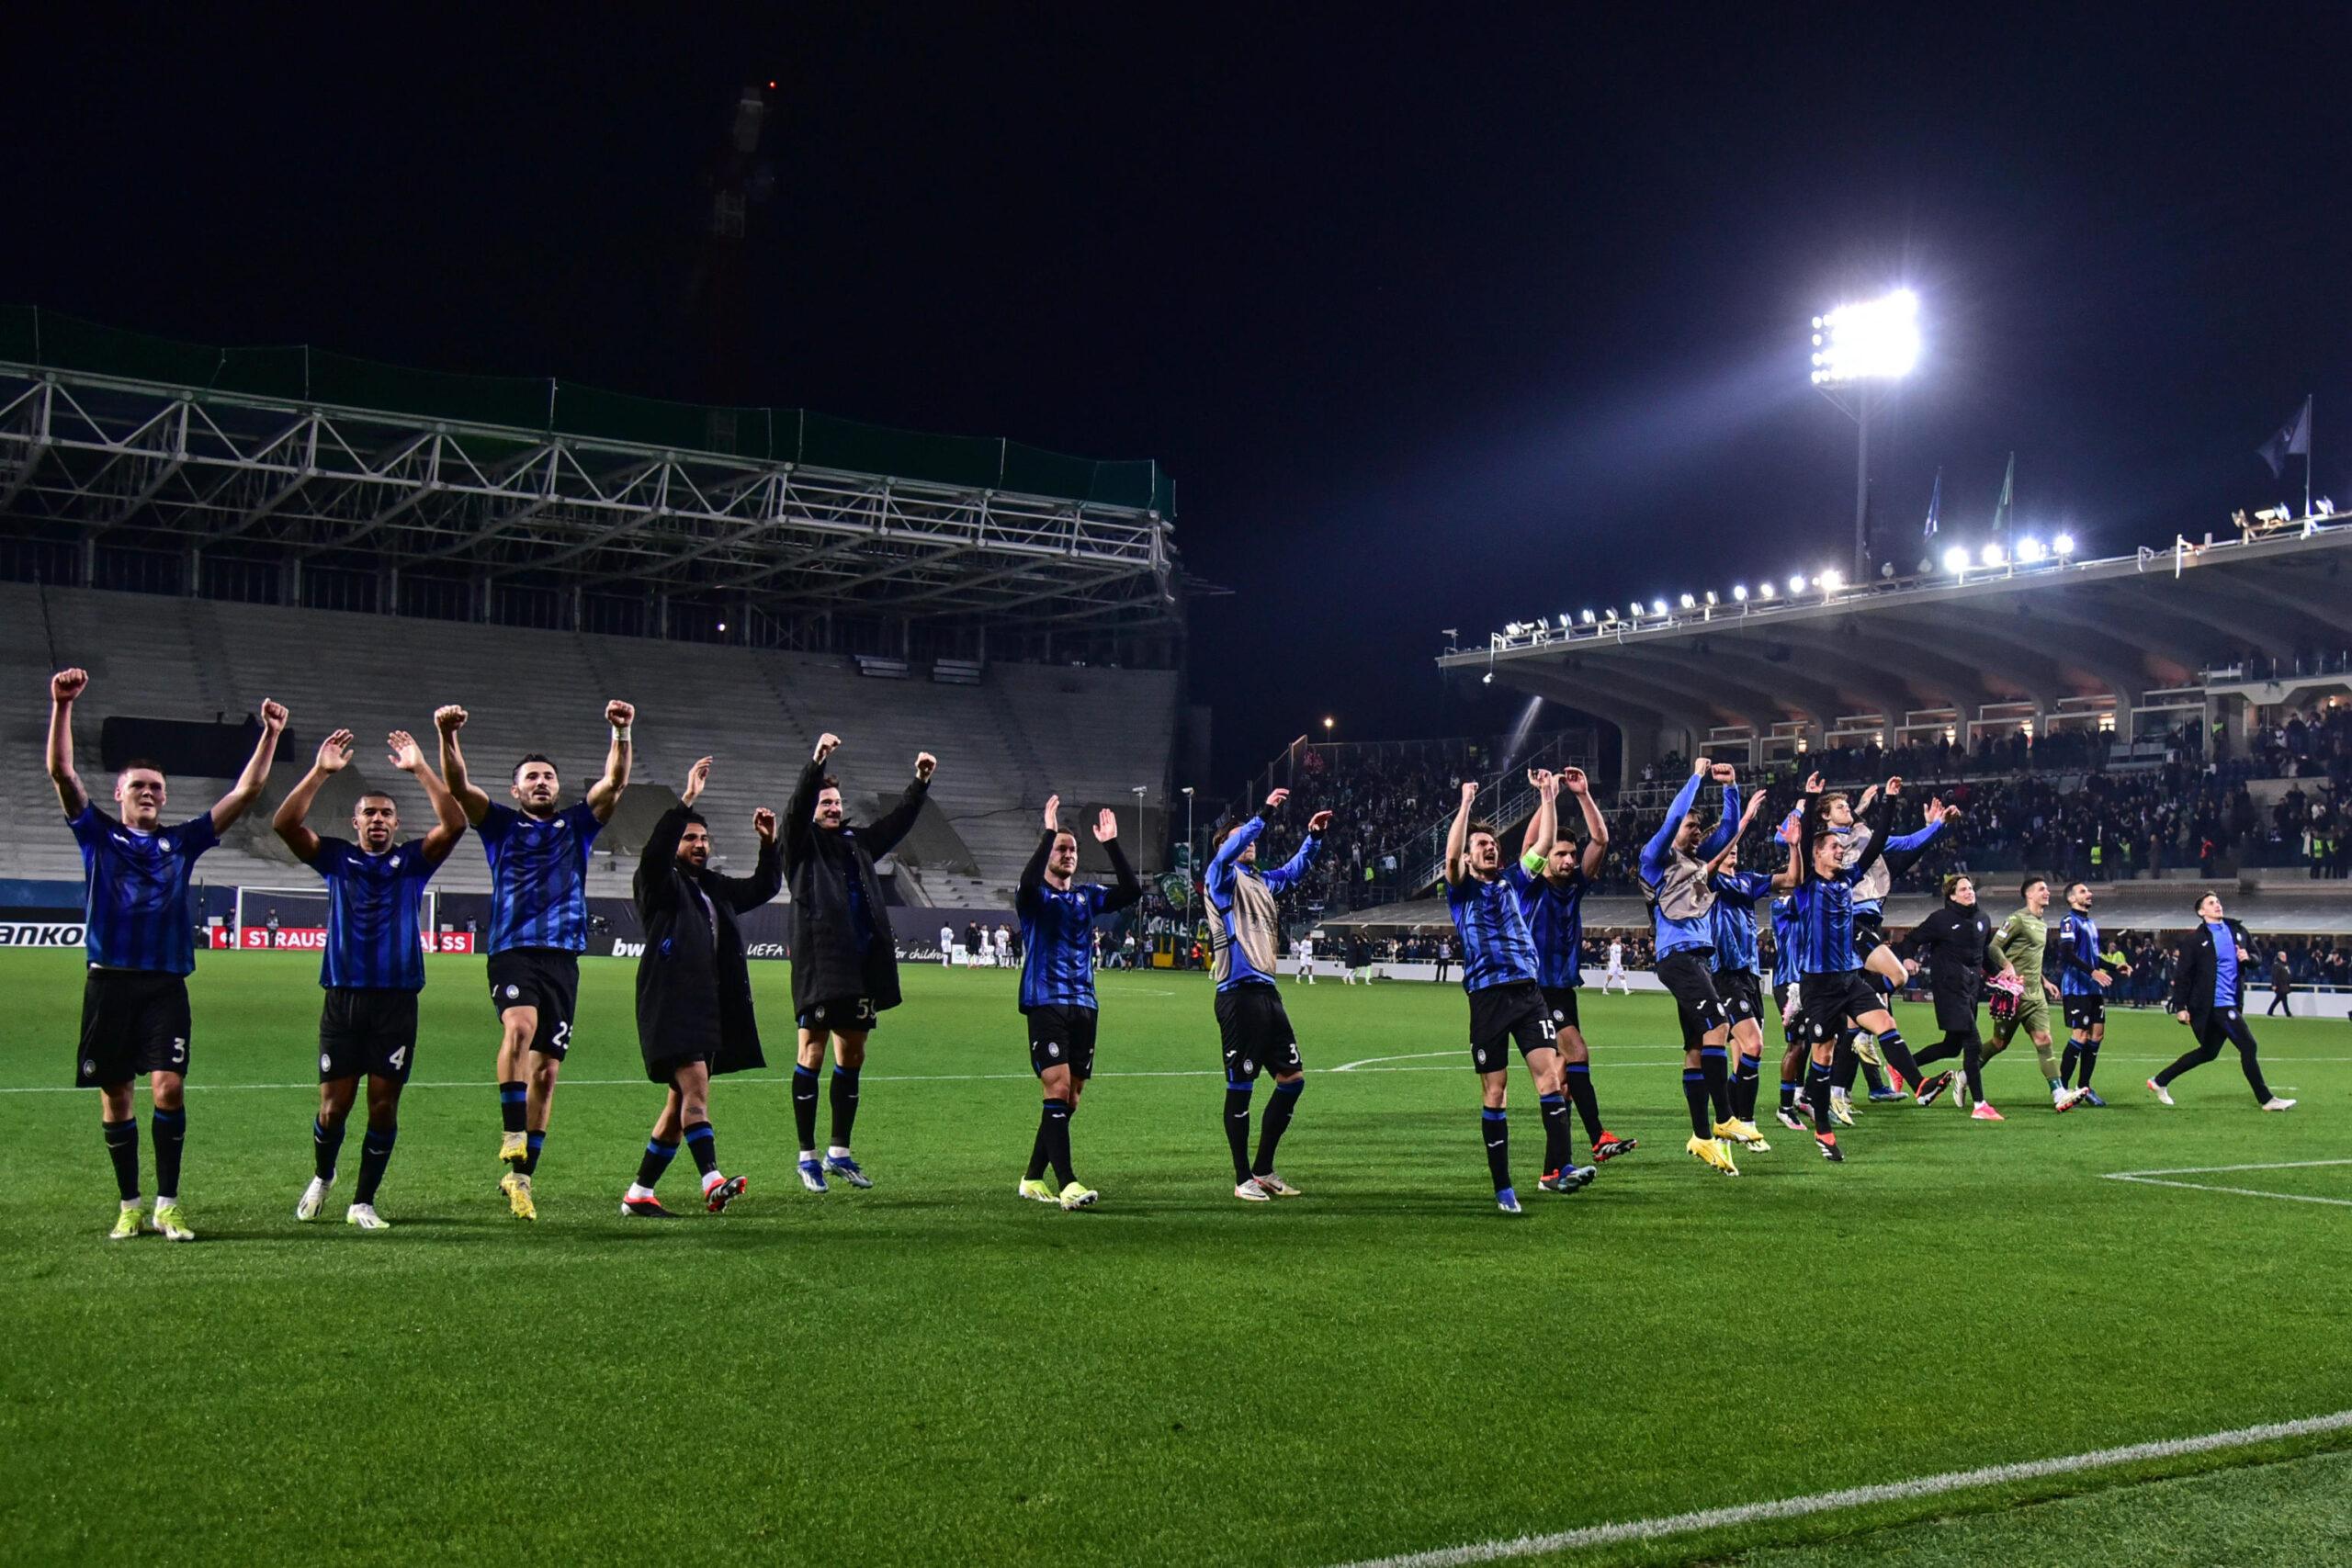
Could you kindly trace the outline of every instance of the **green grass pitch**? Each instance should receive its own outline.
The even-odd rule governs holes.
[[[309,1168],[318,1003],[314,958],[208,954],[197,977],[186,1202],[199,1243],[104,1242],[114,1204],[93,1099],[68,1082],[80,985],[75,953],[0,953],[0,1286],[10,1342],[0,1371],[0,1557],[9,1562],[196,1562],[1332,1563],[1807,1494],[2352,1409],[2352,1025],[2256,1020],[2272,1079],[2301,1107],[2258,1115],[2230,1057],[2187,1078],[2165,1111],[2139,1085],[2186,1037],[2162,1015],[2118,1012],[2099,1075],[2112,1109],[2052,1116],[2022,1043],[1989,1069],[2005,1125],[1976,1125],[1951,1108],[1868,1107],[1838,1168],[1791,1135],[1726,1180],[1687,1157],[1672,1018],[1663,998],[1587,998],[1598,1089],[1611,1129],[1644,1145],[1579,1196],[1534,1192],[1541,1134],[1523,1074],[1512,1085],[1514,1153],[1531,1213],[1507,1221],[1490,1206],[1459,989],[1421,985],[1283,987],[1312,1073],[1282,1165],[1307,1197],[1248,1207],[1230,1199],[1210,993],[1199,976],[1105,976],[1098,1077],[1073,1127],[1079,1168],[1103,1203],[1071,1215],[1014,1200],[1036,1112],[1011,975],[910,968],[907,1003],[874,1036],[856,1145],[877,1187],[810,1198],[794,1179],[786,969],[755,965],[774,1067],[713,1091],[721,1160],[752,1184],[736,1212],[651,1226],[616,1213],[659,1099],[639,1066],[627,963],[584,963],[579,1027],[538,1180],[540,1224],[514,1223],[496,1191],[493,1026],[476,960],[436,961],[382,1210],[397,1228],[368,1237],[340,1224],[358,1138],[322,1224],[290,1218]],[[1890,1562],[2176,1562],[2186,1516],[2280,1519],[2279,1562],[2327,1562],[2329,1517],[2261,1506],[2287,1472],[2343,1498],[2342,1434],[2266,1449],[1614,1549],[1575,1561],[1810,1562],[1881,1542]],[[2103,1180],[2110,1172],[2282,1166],[2167,1179],[2327,1201]],[[681,1158],[664,1190],[684,1207],[693,1173]]]

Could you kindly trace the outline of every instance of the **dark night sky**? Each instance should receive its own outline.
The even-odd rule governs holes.
[[[1194,688],[1216,706],[1223,784],[1329,711],[1354,738],[1493,728],[1510,714],[1441,687],[1428,663],[1446,625],[1475,639],[1505,619],[1841,564],[1851,519],[1852,427],[1805,384],[1806,318],[1836,297],[1908,281],[1923,297],[1929,357],[1894,411],[1874,466],[1888,526],[1913,538],[1939,464],[1948,532],[1981,537],[2007,453],[2017,450],[2022,523],[2071,526],[2095,554],[2221,525],[2230,507],[2285,498],[2252,449],[2316,391],[2321,491],[2352,493],[2352,202],[2344,82],[2352,14],[2339,6],[2049,14],[1799,8],[1432,10],[1411,21],[961,7],[934,16],[837,5],[655,28],[472,17],[448,31],[414,18],[336,39],[318,20],[233,33],[161,12],[49,37],[17,29],[7,136],[12,243],[0,250],[0,298],[207,342],[303,342],[441,368],[560,376],[684,397],[724,395],[679,324],[700,212],[696,184],[745,80],[783,82],[768,141],[779,191],[752,220],[743,396],[920,428],[999,434],[1091,457],[1159,457],[1180,483],[1180,543],[1194,573],[1238,591],[1194,612]]]

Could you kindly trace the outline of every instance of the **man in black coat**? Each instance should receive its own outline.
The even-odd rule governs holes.
[[[2182,944],[2170,1005],[2177,1021],[2191,1028],[2199,1043],[2147,1082],[2147,1086],[2165,1106],[2174,1103],[2167,1086],[2181,1074],[2215,1059],[2224,1043],[2235,1045],[2246,1080],[2262,1110],[2283,1112],[2297,1102],[2271,1095],[2256,1060],[2256,1043],[2245,1018],[2243,999],[2254,965],[2251,940],[2241,923],[2225,916],[2219,894],[2206,893],[2196,905],[2199,924]]]
[[[823,767],[842,740],[831,732],[821,735],[786,809],[784,859],[791,892],[792,998],[798,1026],[798,1052],[792,1087],[801,1179],[809,1192],[823,1193],[830,1175],[863,1190],[873,1183],[852,1156],[850,1144],[867,1038],[882,1012],[900,1002],[893,932],[873,865],[910,832],[924,803],[937,760],[926,750],[915,759],[915,773],[899,804],[871,825],[854,828],[846,822],[842,791]],[[835,1064],[830,1087],[833,1137],[821,1162],[815,1146],[817,1081],[830,1038]]]
[[[2005,1120],[1984,1099],[1981,1072],[1983,1050],[1977,1014],[1987,976],[2014,971],[2006,956],[1992,945],[1994,925],[1978,906],[1974,877],[1962,873],[1947,875],[1942,881],[1943,905],[1912,930],[1895,950],[1910,975],[1927,972],[1942,1041],[1917,1052],[1915,1059],[1922,1067],[1939,1060],[1960,1057],[1973,1120]],[[1917,1104],[1928,1105],[1951,1086],[1953,1072],[1945,1069],[1924,1079],[1915,1087]]]
[[[695,1160],[707,1212],[721,1213],[747,1187],[743,1177],[727,1178],[719,1171],[707,1102],[710,1077],[764,1066],[738,916],[774,899],[784,880],[775,815],[761,807],[752,819],[762,846],[753,875],[731,878],[710,870],[708,826],[692,807],[707,784],[712,759],[705,756],[692,767],[679,806],[663,814],[648,838],[634,881],[633,899],[646,939],[636,984],[636,1011],[641,1051],[649,1080],[670,1086],[636,1178],[622,1201],[625,1215],[672,1218],[653,1191],[684,1139]]]

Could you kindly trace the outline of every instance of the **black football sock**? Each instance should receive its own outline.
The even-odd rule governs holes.
[[[1835,1122],[1830,1112],[1830,1102],[1834,1074],[1831,1065],[1814,1062],[1809,1065],[1806,1087],[1807,1100],[1814,1111],[1814,1129],[1817,1135],[1834,1135]]]
[[[1709,1094],[1704,1073],[1702,1069],[1686,1067],[1682,1075],[1682,1083],[1694,1137],[1704,1139],[1712,1137]]]
[[[314,1143],[314,1176],[322,1181],[332,1180],[336,1171],[338,1156],[345,1137],[345,1122],[340,1119],[330,1128],[314,1117],[313,1135]]]
[[[706,1121],[686,1125],[684,1129],[684,1138],[700,1176],[706,1179],[718,1172],[718,1166],[715,1150],[715,1133],[710,1123]]]
[[[141,1196],[139,1167],[139,1130],[136,1116],[119,1122],[102,1122],[102,1134],[118,1183],[119,1199],[125,1202],[133,1201]]]
[[[1780,1082],[1780,1108],[1782,1111],[1793,1113],[1799,1082],[1784,1077]]]
[[[835,1065],[829,1082],[831,1116],[832,1146],[845,1150],[850,1149],[852,1134],[858,1109],[860,1068]]]
[[[1981,1073],[1983,1057],[1981,1039],[1972,1032],[1963,1045],[1963,1069],[1970,1097],[1973,1102],[1982,1104],[1984,1100]]]
[[[1498,1107],[1482,1110],[1481,1135],[1485,1145],[1494,1188],[1498,1192],[1511,1187],[1509,1158],[1507,1111]]]
[[[517,1173],[526,1177],[534,1177],[547,1134],[543,1129],[526,1133],[526,1156],[515,1166]]]
[[[1605,1130],[1598,1107],[1597,1094],[1592,1085],[1589,1061],[1567,1064],[1566,1069],[1567,1092],[1583,1124],[1589,1144],[1597,1144]]]
[[[1883,1092],[1890,1087],[1884,1075],[1877,1066],[1862,1058],[1856,1053],[1856,1068],[1866,1082],[1868,1091],[1873,1093]]]
[[[176,1198],[185,1140],[187,1118],[184,1108],[168,1111],[158,1107],[151,1114],[151,1134],[153,1139],[157,1176],[156,1197],[158,1205]]]
[[[816,1151],[815,1136],[819,1076],[815,1068],[796,1065],[791,1084],[792,1104],[799,1148],[804,1157],[813,1156]]]
[[[650,1190],[656,1187],[679,1151],[677,1144],[662,1142],[657,1138],[649,1138],[636,1178],[636,1185]]]
[[[498,1086],[503,1132],[508,1134],[520,1134],[526,1130],[526,1089],[524,1081],[502,1081]]]
[[[1543,1125],[1545,1149],[1543,1168],[1545,1174],[1556,1173],[1572,1164],[1572,1136],[1569,1107],[1564,1094],[1539,1095],[1539,1111]]]
[[[370,1124],[363,1134],[361,1165],[355,1197],[356,1203],[371,1206],[395,1145],[397,1134],[397,1124],[389,1122],[380,1126]]]
[[[1054,1102],[1046,1101],[1041,1108],[1041,1115],[1029,1162],[1024,1173],[1024,1179],[1042,1180],[1049,1158]]]
[[[1071,1108],[1067,1102],[1056,1100],[1045,1101],[1048,1126],[1048,1155],[1059,1185],[1065,1189],[1077,1181],[1072,1162],[1070,1130]]]
[[[1888,1065],[1914,1089],[1921,1077],[1917,1062],[1898,1027],[1878,1034],[1878,1045]],[[1871,1084],[1874,1090],[1881,1087],[1874,1077]]]
[[[1257,1157],[1251,1168],[1253,1175],[1270,1174],[1274,1170],[1276,1148],[1290,1122],[1304,1086],[1304,1077],[1286,1081],[1277,1080],[1262,1117]]]
[[[1853,1049],[1849,1040],[1842,1039],[1836,1047],[1829,1073],[1831,1088],[1841,1093],[1849,1094],[1860,1065],[1859,1055]]]
[[[1238,1185],[1250,1179],[1250,1144],[1252,1085],[1249,1080],[1229,1080],[1225,1098],[1224,1122]]]
[[[2079,1056],[2079,1087],[2086,1089],[2090,1088],[2102,1042],[2087,1041],[2081,1043]]]
[[[1759,1060],[1757,1056],[1742,1055],[1737,1059],[1732,1082],[1732,1107],[1735,1117],[1742,1122],[1753,1122],[1760,1087]]]
[[[2063,1085],[2072,1087],[2075,1069],[2082,1049],[2081,1043],[2070,1036],[2064,1048],[2061,1058],[2060,1078]]]
[[[1725,1122],[1732,1118],[1733,1113],[1730,1097],[1727,1049],[1721,1046],[1703,1046],[1701,1051],[1702,1069],[1707,1089],[1709,1101],[1714,1122]]]

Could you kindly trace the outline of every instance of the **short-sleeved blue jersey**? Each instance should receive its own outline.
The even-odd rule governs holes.
[[[1046,1006],[1095,1008],[1097,1004],[1093,976],[1092,927],[1112,888],[1097,884],[1074,884],[1063,891],[1043,883],[1023,890],[1017,902],[1023,951],[1020,1004],[1023,1010]]]
[[[424,983],[420,909],[424,887],[436,868],[424,852],[422,840],[396,845],[382,854],[368,854],[348,840],[322,836],[311,865],[328,884],[329,905],[321,983],[324,987],[420,990]]]
[[[69,823],[82,851],[85,872],[85,949],[89,964],[98,967],[185,975],[192,973],[196,915],[189,889],[195,860],[220,841],[209,811],[176,826],[145,833],[129,828],[90,802]]]
[[[1559,883],[1540,873],[1530,877],[1519,897],[1538,955],[1538,982],[1546,989],[1576,987],[1581,986],[1581,903],[1589,886],[1580,866]]]
[[[1505,984],[1536,981],[1538,970],[1537,950],[1521,905],[1521,897],[1531,878],[1524,865],[1513,861],[1491,882],[1464,872],[1463,883],[1446,885],[1448,908],[1461,938],[1464,953],[1464,989],[1472,992]]]
[[[493,802],[477,829],[492,874],[490,953],[515,948],[535,947],[584,952],[587,944],[586,871],[589,852],[603,825],[584,800],[548,818],[535,818]]]

